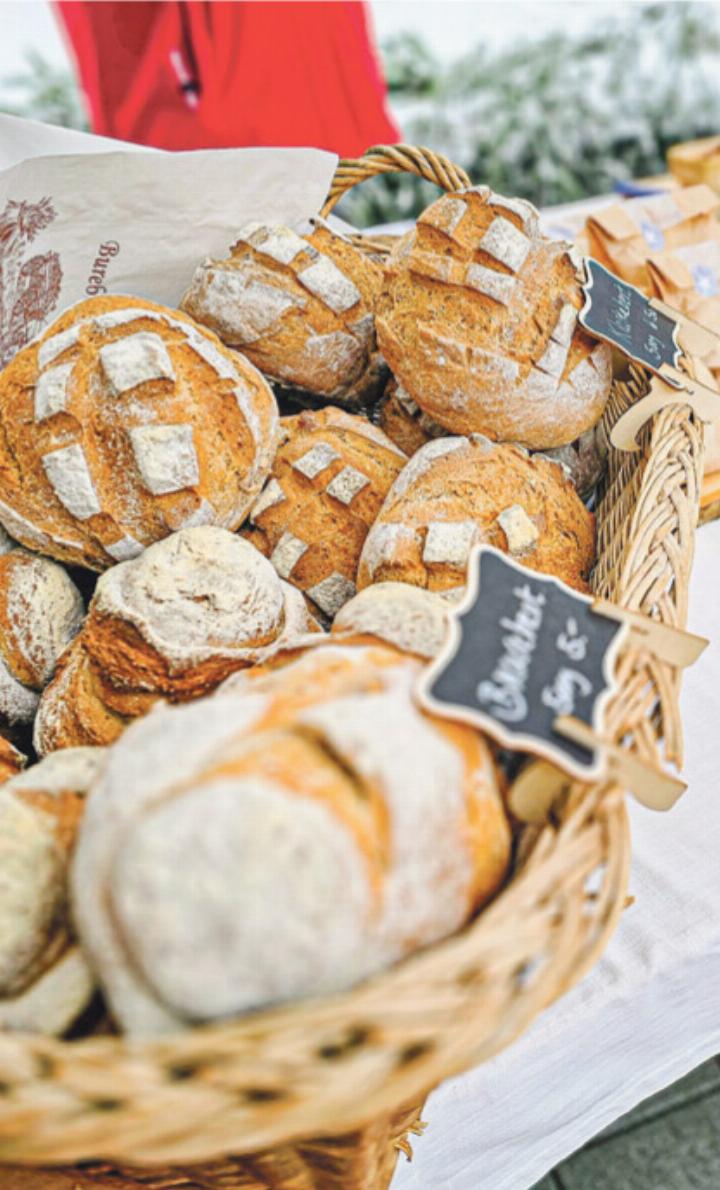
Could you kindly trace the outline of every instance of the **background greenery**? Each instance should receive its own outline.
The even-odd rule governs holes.
[[[674,142],[720,131],[720,15],[716,5],[704,3],[660,3],[652,5],[626,5],[581,38],[558,34],[518,42],[509,49],[493,52],[481,43],[456,62],[441,64],[422,40],[412,32],[395,37],[382,46],[392,105],[407,141],[440,149],[466,168],[473,180],[486,182],[499,191],[529,198],[538,204],[560,203],[610,190],[616,181],[664,171],[666,148]],[[0,92],[12,86],[14,102],[0,108],[52,123],[85,128],[87,118],[73,77],[32,53],[19,77],[0,81]],[[434,188],[414,178],[389,176],[368,183],[345,200],[340,213],[362,226],[412,217],[437,194]]]

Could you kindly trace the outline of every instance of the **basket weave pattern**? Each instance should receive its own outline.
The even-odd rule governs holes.
[[[68,1043],[36,1036],[0,1035],[0,1161],[19,1167],[0,1171],[2,1190],[45,1190],[44,1173],[21,1165],[95,1164],[63,1173],[46,1190],[99,1186],[184,1190],[378,1190],[389,1185],[398,1152],[408,1148],[406,1133],[420,1131],[419,1107],[428,1091],[445,1078],[500,1051],[588,970],[608,941],[626,902],[629,842],[623,792],[609,783],[573,784],[548,824],[526,831],[511,881],[467,929],[342,995],[298,1003],[156,1041],[134,1042],[106,1035]],[[640,452],[621,455],[611,450],[607,482],[598,508],[599,550],[594,586],[600,595],[676,626],[685,622],[703,452],[702,435],[686,406],[664,409],[645,430]],[[649,759],[680,761],[682,743],[678,704],[679,674],[636,649],[627,649],[619,660],[621,685],[608,710],[608,732]],[[415,171],[440,180],[436,154],[401,147],[371,150],[372,166],[343,162],[328,200],[330,207],[356,176],[398,167],[396,155],[408,155]],[[628,381],[614,384],[604,429],[647,387],[645,373],[632,368]],[[445,162],[444,185],[464,184]]]

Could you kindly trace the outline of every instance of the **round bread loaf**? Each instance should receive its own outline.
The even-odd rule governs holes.
[[[226,344],[241,350],[254,364],[275,381],[351,407],[372,399],[385,381],[386,369],[376,350],[373,310],[382,282],[382,268],[324,225],[303,237],[283,225],[251,223],[244,227],[226,260],[207,260],[198,268],[181,305],[194,319],[215,331]]]
[[[0,786],[0,1024],[2,1028],[61,1034],[85,1008],[94,990],[94,980],[73,939],[68,910],[68,866],[84,804],[84,798],[101,767],[105,751],[87,748],[69,750],[42,761]]]
[[[409,457],[429,440],[446,435],[450,432],[440,426],[421,410],[395,378],[391,378],[376,409],[374,420],[387,436]]]
[[[346,600],[354,594],[357,568],[364,541],[392,484],[407,461],[405,456],[384,434],[364,418],[330,407],[317,411],[307,411],[281,420],[281,440],[270,479],[250,513],[250,524],[243,531],[249,540],[272,561],[279,575],[304,592],[313,608],[331,619]]]
[[[607,441],[599,425],[585,432],[574,442],[566,446],[551,448],[544,452],[546,457],[561,464],[566,470],[568,475],[582,499],[589,497],[599,482],[604,472],[607,458]]]
[[[608,345],[595,341],[580,326],[576,317],[583,303],[580,276],[582,260],[571,246],[541,236],[536,210],[524,200],[505,199],[482,185],[443,196],[420,215],[415,228],[401,239],[388,260],[385,285],[376,307],[377,343],[397,379],[417,405],[434,421],[455,433],[480,432],[497,441],[518,441],[535,450],[567,443],[598,422],[611,386],[611,353]]]
[[[180,708],[159,707],[131,728],[110,752],[106,769],[89,802],[76,854],[73,877],[75,914],[80,936],[120,1025],[132,1034],[152,1034],[286,1000],[338,991],[458,928],[495,891],[508,866],[510,834],[489,750],[479,732],[421,713],[411,693],[422,664],[385,647],[327,645],[311,648],[288,665],[243,671],[209,699]]]
[[[144,714],[159,697],[182,702],[207,694],[235,670],[261,662],[271,649],[317,628],[300,593],[279,579],[269,562],[245,540],[223,529],[206,526],[184,530],[153,545],[137,558],[114,567],[99,578],[82,633],[63,657],[56,676],[43,696],[35,722],[35,747],[40,754],[83,744],[107,744],[115,740],[130,720]]]
[[[435,657],[444,643],[448,627],[448,601],[438,592],[433,592],[401,582],[381,582],[365,588],[343,606],[332,624],[331,635],[345,641],[375,640],[394,646],[401,651],[426,659]]]
[[[27,757],[15,747],[11,741],[5,737],[0,735],[0,785],[23,770],[27,762]]]
[[[145,546],[181,528],[204,523],[236,529],[259,492],[271,466],[277,439],[277,407],[270,387],[253,366],[183,314],[131,297],[98,297],[71,308],[38,339],[19,353],[0,376],[0,521],[17,540],[50,556],[99,570],[138,555]]]
[[[59,657],[80,629],[85,609],[79,591],[63,568],[47,559],[16,549],[0,556],[0,726],[13,726],[31,722],[35,714],[41,692],[52,678]]]
[[[550,574],[585,592],[594,559],[594,520],[559,465],[512,444],[494,444],[479,434],[469,438],[453,437],[434,440],[419,450],[398,477],[365,541],[358,571],[358,588],[386,580],[406,582],[435,591],[450,589],[464,584],[470,550],[474,544],[483,543],[497,547],[531,569]]]

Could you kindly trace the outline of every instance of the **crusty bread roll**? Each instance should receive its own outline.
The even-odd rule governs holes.
[[[0,735],[0,785],[21,772],[27,762],[27,757],[15,747],[13,743],[4,736]]]
[[[132,1034],[153,1034],[295,998],[338,991],[458,928],[499,886],[509,859],[509,830],[489,749],[477,731],[421,713],[411,692],[422,664],[387,647],[326,644],[310,649],[288,665],[243,671],[209,699],[183,707],[160,707],[131,727],[109,753],[108,765],[89,802],[75,858],[73,877],[75,916],[82,942],[120,1025]]]
[[[421,214],[414,229],[401,239],[388,260],[385,286],[376,306],[377,343],[397,379],[414,401],[434,421],[456,433],[480,432],[497,441],[520,441],[529,448],[542,449],[571,442],[599,420],[611,386],[611,353],[608,345],[594,341],[577,323],[582,301],[580,273],[582,260],[571,246],[542,237],[535,209],[523,200],[505,199],[482,185],[443,196]]]
[[[115,740],[130,720],[146,713],[158,698],[184,702],[209,692],[236,670],[262,661],[269,651],[288,640],[317,628],[299,592],[279,579],[270,563],[249,543],[222,528],[204,526],[181,531],[153,545],[137,558],[117,566],[100,577],[82,633],[63,657],[56,676],[42,698],[35,724],[35,746],[40,754],[83,744],[107,744]]]
[[[242,228],[227,260],[206,260],[198,267],[181,306],[199,322],[211,328],[227,344],[242,351],[265,374],[278,382],[351,407],[373,398],[383,385],[387,373],[376,349],[373,309],[382,281],[382,268],[324,225],[303,237],[283,225],[252,223]]]
[[[497,547],[531,569],[552,574],[584,592],[594,560],[594,520],[559,465],[511,444],[495,444],[477,434],[469,438],[451,437],[434,440],[419,450],[397,478],[365,542],[358,571],[358,589],[386,580],[404,581],[436,592],[464,585],[470,550],[474,544],[483,543]]]
[[[440,426],[421,410],[395,378],[391,378],[375,411],[375,422],[391,440],[409,457],[428,441],[434,438],[448,435],[449,431]]]
[[[104,750],[87,748],[69,750],[38,763],[0,786],[0,1028],[60,1033],[67,1029],[88,1003],[94,988],[93,976],[74,942],[68,914],[68,866],[84,804],[84,799],[104,760]]]
[[[341,608],[332,625],[331,635],[344,641],[375,640],[394,646],[401,651],[426,659],[434,658],[440,650],[447,635],[449,608],[447,599],[439,592],[432,592],[403,582],[379,582],[359,592]]]
[[[0,520],[15,539],[48,555],[99,570],[138,555],[145,546],[189,525],[213,524],[237,529],[268,474],[277,442],[277,407],[270,387],[253,366],[183,314],[143,300],[126,297],[98,297],[71,308],[37,340],[18,353],[0,377]]]
[[[599,425],[586,431],[573,443],[560,447],[550,448],[544,452],[545,457],[560,464],[566,472],[581,498],[586,499],[599,483],[605,469],[607,458],[607,439]]]
[[[41,692],[53,676],[58,658],[80,629],[84,612],[82,599],[75,585],[63,568],[47,559],[16,549],[0,556],[0,726],[10,727],[31,722],[35,714]]]
[[[281,440],[269,481],[251,511],[250,522],[244,531],[249,540],[270,558],[279,575],[303,591],[313,607],[325,617],[333,617],[345,601],[354,594],[357,568],[363,543],[391,485],[407,461],[405,456],[384,434],[364,418],[332,407],[282,419]]]

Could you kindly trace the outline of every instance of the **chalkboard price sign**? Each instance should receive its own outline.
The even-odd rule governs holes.
[[[555,579],[523,567],[493,547],[479,545],[471,556],[466,597],[451,615],[451,631],[442,654],[422,675],[420,696],[424,705],[437,714],[463,719],[491,735],[506,747],[542,756],[584,781],[601,775],[604,765],[602,750],[585,747],[560,735],[553,727],[559,716],[571,716],[602,734],[602,710],[613,688],[613,662],[626,626],[593,610],[592,600]]]
[[[664,364],[677,369],[681,354],[677,341],[678,325],[676,321],[653,307],[648,298],[637,289],[616,277],[594,259],[588,257],[585,261],[587,280],[584,286],[585,304],[579,315],[582,325],[592,334],[610,343],[631,359],[657,373]]]

